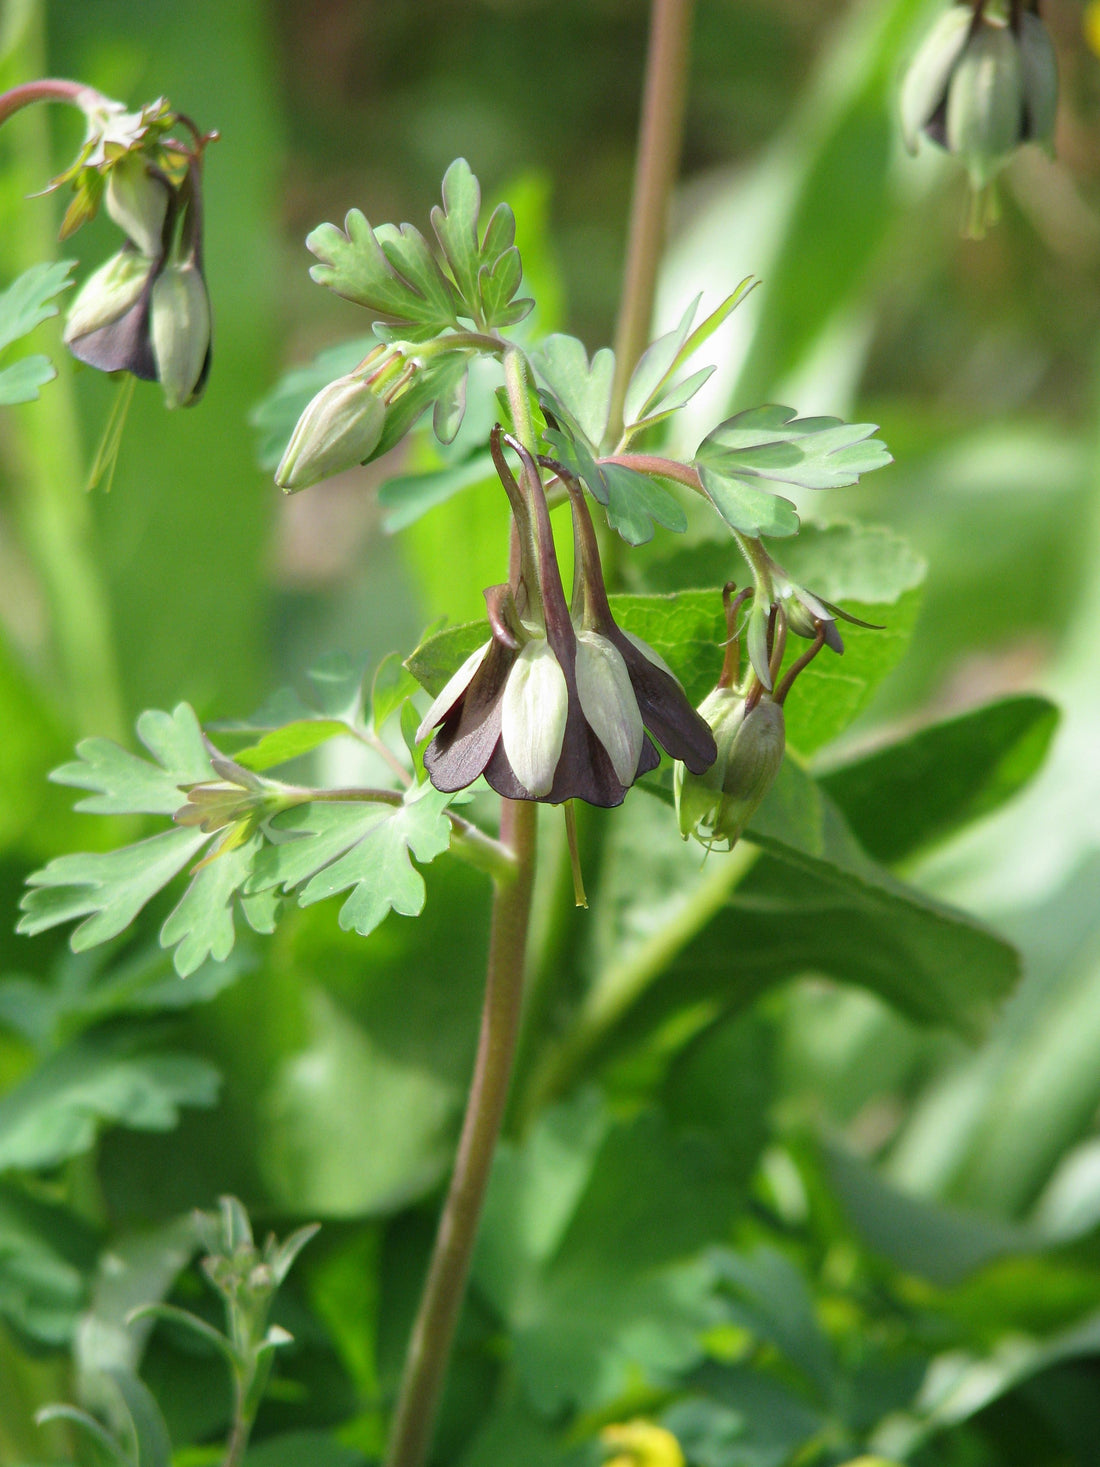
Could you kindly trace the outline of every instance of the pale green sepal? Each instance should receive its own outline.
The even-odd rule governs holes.
[[[63,335],[67,344],[115,321],[135,304],[146,283],[154,262],[133,250],[124,250],[112,256],[85,281],[70,306]]]
[[[491,641],[486,641],[469,656],[449,680],[430,706],[415,733],[415,743],[419,744],[427,738],[435,726],[440,723],[466,690],[483,661],[491,645]]]
[[[502,701],[501,737],[505,753],[516,777],[533,798],[542,798],[550,792],[563,745],[568,709],[568,691],[564,674],[555,654],[545,639],[538,638],[528,642],[519,655],[508,677]]]
[[[146,256],[156,257],[161,254],[162,236],[169,200],[168,185],[152,175],[140,157],[132,156],[121,160],[111,167],[105,192],[106,210],[111,218]]]
[[[208,295],[201,273],[193,261],[180,265],[168,265],[153,285],[150,324],[152,343],[158,378],[164,391],[166,407],[173,408],[190,404],[201,379],[210,345],[211,320]]]
[[[952,72],[963,51],[974,16],[972,7],[957,4],[941,15],[917,51],[903,79],[900,96],[900,114],[903,138],[908,152],[916,154],[921,131],[945,99]]]
[[[1016,37],[1007,25],[985,24],[973,35],[954,71],[948,91],[946,133],[948,149],[964,160],[975,191],[985,187],[1021,140],[1023,120],[1023,79]]]
[[[360,464],[370,456],[380,439],[385,422],[385,404],[364,379],[350,374],[327,384],[309,403],[299,419],[275,474],[275,484],[289,492],[297,491]]]
[[[622,785],[629,786],[635,778],[644,737],[644,727],[625,661],[616,647],[606,638],[592,630],[581,630],[577,635],[576,678],[578,696],[584,716],[608,754],[617,777]]]

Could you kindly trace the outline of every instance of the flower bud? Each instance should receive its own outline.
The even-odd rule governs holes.
[[[110,217],[127,235],[142,253],[150,257],[158,257],[162,251],[162,236],[169,203],[170,190],[168,184],[153,174],[140,157],[130,156],[120,160],[110,169],[105,194],[106,209]]]
[[[275,474],[275,483],[288,492],[299,490],[366,461],[379,442],[385,422],[385,404],[364,379],[351,374],[332,381],[312,399],[300,417]]]
[[[693,835],[708,847],[730,850],[770,789],[782,761],[785,745],[785,722],[781,706],[766,695],[746,712],[746,699],[733,688],[715,688],[698,709],[713,730],[718,750],[717,762],[701,775],[694,775],[678,763],[674,772],[674,788],[679,826],[684,840]]]
[[[117,320],[137,302],[145,286],[152,266],[151,261],[135,251],[123,250],[109,259],[86,280],[70,306],[64,331],[64,340],[67,345]]]
[[[201,395],[210,352],[211,324],[209,301],[201,272],[193,260],[183,264],[166,266],[153,284],[150,323],[151,337],[157,372],[169,408],[189,405]]]
[[[908,151],[916,154],[922,130],[935,141],[944,146],[942,113],[951,76],[965,46],[974,21],[974,10],[968,5],[956,4],[940,16],[925,38],[909,66],[901,86],[900,109],[903,137]]]
[[[963,158],[975,190],[984,188],[1023,138],[1023,81],[1016,36],[1009,26],[989,23],[981,25],[970,37],[952,75],[947,98],[945,129],[948,150]]]

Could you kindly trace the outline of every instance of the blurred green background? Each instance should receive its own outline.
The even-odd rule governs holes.
[[[699,0],[683,159],[655,325],[667,329],[698,289],[712,307],[750,272],[763,282],[709,347],[719,371],[685,416],[683,450],[727,412],[769,401],[879,424],[897,463],[854,489],[804,497],[807,518],[884,523],[905,535],[930,566],[911,649],[845,744],[849,749],[1012,692],[1045,691],[1062,706],[1062,724],[1044,770],[1020,799],[907,868],[906,877],[1005,931],[1024,952],[1025,980],[980,1047],[917,1028],[865,993],[809,978],[773,994],[752,1018],[771,1038],[737,1069],[770,1142],[769,1202],[796,1228],[800,1214],[782,1180],[807,1131],[843,1138],[893,1186],[1075,1248],[1018,1286],[996,1274],[967,1317],[987,1345],[1061,1287],[1051,1326],[1100,1301],[1096,1235],[1100,1214],[1100,456],[1100,68],[1074,0],[1044,4],[1063,79],[1055,161],[1026,148],[1003,174],[1000,223],[981,242],[962,238],[967,188],[960,168],[930,147],[906,157],[892,111],[900,70],[938,4],[917,0]],[[464,153],[489,197],[513,202],[540,330],[570,330],[595,350],[614,329],[648,10],[636,0],[218,0],[0,0],[0,87],[43,74],[76,76],[132,103],[160,93],[220,136],[206,165],[207,275],[215,312],[214,367],[204,403],[167,415],[155,387],[138,384],[110,493],[83,488],[117,388],[67,360],[52,323],[37,334],[60,368],[41,402],[0,413],[0,959],[9,974],[57,972],[64,939],[11,936],[25,872],[60,851],[107,839],[45,776],[84,734],[126,736],[137,711],[188,699],[205,719],[237,717],[335,651],[364,666],[412,645],[437,616],[472,617],[504,564],[496,498],[476,488],[397,536],[387,535],[374,489],[409,460],[398,457],[286,500],[257,467],[249,413],[287,368],[364,329],[355,310],[309,282],[305,233],[352,208],[425,227],[446,163]],[[298,914],[215,1000],[176,1021],[175,1041],[214,1060],[225,1078],[218,1110],[190,1110],[172,1137],[112,1129],[91,1164],[36,1182],[42,1204],[76,1199],[94,1232],[162,1220],[231,1188],[263,1217],[323,1216],[328,1238],[294,1325],[307,1339],[302,1392],[274,1401],[265,1429],[357,1418],[360,1446],[373,1440],[430,1229],[432,1194],[447,1166],[472,1047],[482,950],[454,944],[454,922],[475,933],[487,893],[469,872],[432,869],[422,922],[391,921],[365,942],[339,933],[328,908]],[[0,282],[54,250],[61,197],[30,197],[79,145],[79,118],[35,108],[0,131]],[[32,1462],[31,1407],[67,1389],[66,1366],[17,1319],[0,1352],[0,1464]],[[1017,1402],[983,1448],[949,1445],[922,1463],[1089,1463],[1070,1440],[1012,1457],[1013,1424],[1041,1407]],[[192,1440],[217,1427],[221,1406],[184,1392],[167,1346],[149,1358],[175,1395],[171,1422]],[[1100,1378],[1092,1361],[1069,1415],[1095,1450]],[[33,1046],[0,1028],[0,1082],[15,1085],[34,1064]],[[102,219],[65,247],[87,270],[115,247]],[[890,1231],[860,1243],[927,1280]],[[448,1442],[467,1444],[471,1423],[453,1410]],[[626,576],[677,548],[666,535]],[[409,1277],[383,1309],[381,1279]],[[373,1283],[341,1286],[350,1259]],[[342,1286],[358,1322],[336,1323]]]

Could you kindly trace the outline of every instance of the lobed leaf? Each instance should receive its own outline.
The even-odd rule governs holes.
[[[25,271],[0,295],[0,351],[29,333],[43,321],[58,314],[59,306],[56,299],[60,293],[72,285],[71,273],[75,267],[75,261],[59,261],[35,264]]]
[[[51,1168],[92,1148],[100,1127],[111,1122],[139,1130],[166,1131],[177,1125],[181,1106],[211,1106],[217,1100],[219,1074],[205,1058],[163,1051],[147,1052],[139,1049],[140,1036],[134,1031],[102,1030],[82,1036],[52,1055],[0,1099],[0,1170]]]
[[[351,210],[346,217],[344,231],[329,223],[312,230],[305,243],[320,263],[310,268],[311,277],[337,294],[374,312],[378,320],[399,326],[409,340],[426,340],[457,324],[454,295],[423,238],[412,226],[382,225],[375,231],[360,210]]]
[[[442,182],[443,209],[436,205],[431,212],[431,223],[464,302],[469,306],[478,300],[478,273],[482,262],[478,236],[481,199],[480,185],[465,158],[457,158],[447,169]]]
[[[91,797],[79,801],[75,808],[89,813],[112,814],[144,813],[170,815],[183,803],[180,786],[216,778],[197,718],[190,706],[181,702],[171,714],[153,709],[142,713],[137,722],[138,737],[158,763],[137,757],[106,738],[89,738],[77,745],[78,760],[55,769],[50,775],[51,781],[94,792]]]
[[[766,487],[772,482],[808,489],[820,489],[855,484],[862,474],[893,462],[883,443],[869,436],[877,430],[873,424],[850,425],[829,417],[798,419],[793,409],[770,405],[740,412],[711,432],[697,450],[696,461],[700,476],[717,509],[731,527],[754,538],[797,534],[799,521],[793,505]]]
[[[39,399],[39,388],[56,377],[56,370],[46,355],[36,354],[24,358],[0,370],[0,406],[13,405]]]
[[[610,409],[615,360],[611,348],[603,348],[594,354],[590,364],[584,344],[575,337],[557,333],[547,336],[532,354],[532,363],[538,375],[550,389],[558,405],[579,429],[593,453],[598,452],[606,432]]]
[[[340,926],[367,935],[392,910],[415,916],[424,908],[425,892],[423,880],[410,859],[429,862],[448,848],[451,828],[444,812],[452,797],[423,786],[411,790],[400,806],[351,802],[315,803],[289,811],[273,820],[271,829],[278,843],[266,845],[257,858],[246,889],[252,893],[278,886],[285,892],[300,887],[299,904],[307,905],[351,888],[340,912]]]
[[[707,367],[678,382],[674,380],[677,372],[728,317],[756,282],[748,276],[722,304],[692,331],[692,323],[702,295],[697,295],[684,313],[677,327],[651,344],[642,355],[630,379],[624,401],[624,423],[631,432],[660,420],[686,403],[716,369]]]

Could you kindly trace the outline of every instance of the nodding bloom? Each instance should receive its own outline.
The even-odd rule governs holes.
[[[1057,64],[1048,33],[1034,9],[1015,0],[1007,14],[994,14],[986,0],[954,5],[940,16],[914,57],[902,84],[900,109],[906,147],[916,153],[920,133],[963,159],[975,191],[983,190],[1013,151],[1021,144],[1033,141],[1049,147],[1053,136],[1057,103]]]
[[[191,154],[181,181],[175,184],[166,172],[140,153],[131,153],[112,166],[105,189],[106,210],[128,237],[125,246],[86,280],[70,307],[63,338],[76,358],[105,372],[124,370],[141,379],[160,381],[168,408],[193,404],[203,394],[211,357],[211,311],[202,266],[202,232],[199,154]]]
[[[460,790],[481,775],[504,797],[560,803],[576,797],[604,808],[620,804],[632,782],[658,765],[660,756],[647,731],[673,756],[698,773],[713,763],[718,751],[708,725],[691,706],[676,678],[653,650],[621,630],[611,617],[592,523],[580,488],[557,463],[542,461],[561,475],[570,492],[576,550],[572,612],[566,605],[538,463],[512,438],[506,440],[521,458],[523,487],[516,482],[503,455],[499,425],[491,439],[494,461],[512,504],[519,555],[512,581],[485,591],[492,636],[460,668],[428,709],[416,736],[421,740],[439,725],[424,762],[434,786],[444,791]]]
[[[699,711],[714,731],[718,753],[714,765],[699,774],[678,763],[674,770],[674,794],[681,836],[686,840],[691,834],[709,849],[731,850],[774,782],[785,752],[785,723],[783,704],[797,675],[815,657],[836,627],[831,621],[817,621],[812,647],[794,662],[778,686],[774,686],[784,654],[786,619],[775,615],[769,621],[769,673],[774,692],[762,681],[751,661],[744,681],[739,683],[740,655],[737,619],[742,603],[753,593],[747,589],[733,599],[734,585],[727,585],[723,593],[728,635],[724,664],[717,687],[704,699]]]

